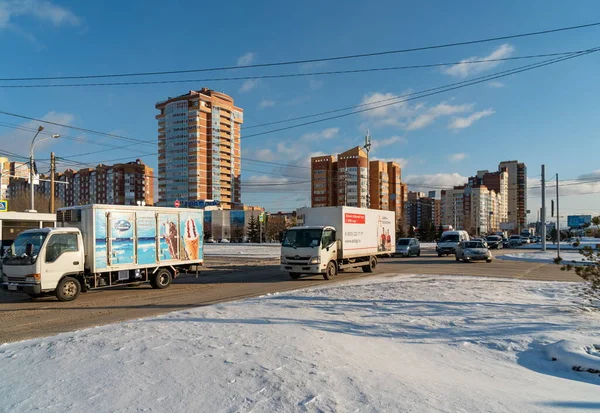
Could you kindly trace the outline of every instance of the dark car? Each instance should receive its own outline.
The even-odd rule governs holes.
[[[501,237],[497,235],[491,235],[487,237],[486,238],[486,242],[488,246],[489,249],[498,249],[503,248],[503,242],[502,237]]]

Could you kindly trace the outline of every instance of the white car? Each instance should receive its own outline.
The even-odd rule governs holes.
[[[488,263],[492,261],[493,257],[490,251],[484,243],[480,241],[462,241],[456,249],[455,254],[456,261],[462,260],[465,262],[475,261],[479,260],[483,261],[484,260]]]

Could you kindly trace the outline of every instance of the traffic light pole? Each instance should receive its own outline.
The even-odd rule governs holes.
[[[541,196],[542,198],[541,203],[542,203],[540,216],[541,226],[540,231],[541,233],[542,251],[546,251],[546,223],[545,219],[546,215],[546,194],[545,187],[546,183],[545,178],[545,165],[541,165]]]

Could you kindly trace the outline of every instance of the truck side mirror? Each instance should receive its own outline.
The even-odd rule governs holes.
[[[30,257],[34,256],[33,255],[33,244],[29,243],[27,243],[25,249],[25,254]]]

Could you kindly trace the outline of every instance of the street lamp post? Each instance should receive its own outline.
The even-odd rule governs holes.
[[[36,212],[34,204],[34,148],[36,144],[45,140],[52,139],[56,139],[61,136],[58,134],[54,134],[49,137],[40,140],[36,142],[36,139],[40,132],[44,131],[44,127],[40,125],[31,143],[30,148],[30,182],[30,208],[28,212]]]
[[[367,156],[367,195],[366,193],[367,208],[371,208],[370,201],[370,173],[369,156],[369,152],[371,148],[371,137],[369,131],[370,130],[367,130],[367,134],[365,137],[365,143],[364,148],[366,152]],[[360,169],[358,173],[360,176]]]

